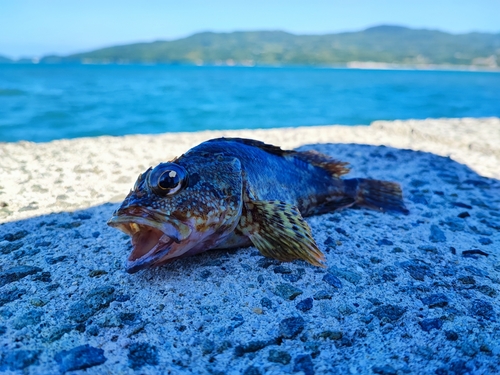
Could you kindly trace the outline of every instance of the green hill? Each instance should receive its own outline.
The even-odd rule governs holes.
[[[8,64],[13,62],[10,58],[0,55],[0,64]]]
[[[186,38],[170,41],[161,41],[115,46],[67,56],[48,56],[42,59],[42,63],[76,62],[83,63],[147,63],[192,64],[293,65],[326,65],[345,64],[353,61],[398,64],[441,64],[485,66],[495,68],[500,64],[500,34],[474,33],[456,35],[434,30],[417,30],[395,26],[378,26],[362,31],[323,35],[296,35],[280,31],[268,31],[219,33],[207,32],[195,34]]]

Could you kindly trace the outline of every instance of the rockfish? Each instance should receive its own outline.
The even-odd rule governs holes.
[[[312,237],[310,229],[303,217],[329,212],[353,206],[362,206],[381,211],[391,210],[407,213],[399,183],[360,178],[344,179],[339,178],[349,172],[347,164],[315,151],[299,151],[287,150],[255,140],[236,138],[220,138],[204,142],[174,160],[150,168],[139,176],[133,188],[107,224],[131,235],[133,248],[126,264],[126,272],[133,273],[145,268],[159,266],[181,257],[185,257],[213,249],[225,249],[254,246],[265,256],[284,261],[302,259],[316,266],[324,266],[325,258]]]

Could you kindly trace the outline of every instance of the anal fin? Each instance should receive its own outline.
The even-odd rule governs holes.
[[[297,208],[290,204],[280,201],[259,201],[249,200],[245,202],[245,210],[240,220],[239,227],[243,234],[249,237],[252,242],[263,255],[283,261],[292,261],[298,259],[302,259],[315,266],[325,267],[324,265],[325,259],[323,254],[318,248],[311,234],[310,229]]]

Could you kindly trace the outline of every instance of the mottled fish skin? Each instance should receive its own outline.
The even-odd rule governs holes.
[[[303,217],[348,207],[356,204],[380,210],[393,210],[407,213],[399,186],[391,182],[363,179],[339,179],[349,171],[344,162],[336,161],[325,155],[313,151],[305,152],[289,151],[254,140],[235,138],[220,138],[204,142],[172,161],[147,170],[138,179],[134,187],[108,223],[132,236],[133,250],[126,265],[128,273],[149,267],[161,265],[173,260],[212,249],[231,248],[253,245],[257,247],[263,255],[285,261],[303,259],[316,266],[324,265],[324,257],[317,246]]]

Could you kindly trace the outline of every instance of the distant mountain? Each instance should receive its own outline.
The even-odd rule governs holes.
[[[0,64],[13,63],[13,60],[7,57],[0,55]]]
[[[427,64],[452,65],[472,65],[493,68],[500,66],[500,34],[472,33],[456,35],[434,30],[417,30],[396,26],[377,26],[362,31],[323,35],[296,35],[281,31],[267,31],[220,33],[206,32],[195,34],[186,38],[170,41],[161,41],[115,46],[67,56],[48,56],[41,59],[41,63],[155,63],[178,64],[267,65],[340,65],[354,62],[365,63],[370,62],[390,64],[416,65]]]

